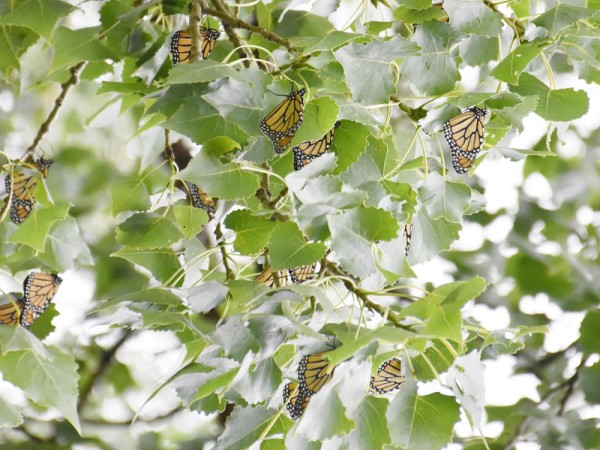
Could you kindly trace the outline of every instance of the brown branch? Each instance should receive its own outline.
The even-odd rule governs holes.
[[[82,411],[90,395],[93,388],[109,367],[117,350],[133,335],[133,331],[127,330],[123,336],[110,348],[102,353],[100,359],[99,364],[96,370],[92,375],[87,384],[82,387],[78,401],[77,408],[78,413]]]
[[[520,42],[521,41],[525,32],[525,27],[523,23],[517,19],[512,19],[507,17],[501,12],[497,8],[495,4],[489,0],[483,0],[483,3],[493,11],[500,15],[505,22],[514,30]]]
[[[226,17],[233,20],[237,20],[230,15],[227,5],[220,0],[211,0],[216,9],[209,8],[204,0],[198,0],[202,7],[205,13],[221,18],[224,30],[233,44],[240,58],[244,59],[243,63],[245,67],[250,67],[250,62],[246,59],[250,59],[250,56],[244,48],[241,40],[229,22],[222,17]]]
[[[200,2],[196,0],[191,2],[190,9],[189,22],[188,31],[191,37],[192,45],[191,53],[190,58],[190,62],[200,61],[201,57],[201,40],[200,29],[202,14],[202,8]]]
[[[370,300],[367,293],[361,289],[348,279],[350,277],[346,273],[334,264],[330,262],[326,262],[327,269],[334,274],[341,276],[341,280],[345,287],[357,297],[368,308],[378,313],[382,316],[386,317],[396,326],[410,332],[416,332],[412,327],[401,323],[401,318],[395,313],[387,308],[380,305]]]
[[[51,123],[52,123],[56,116],[70,87],[74,85],[78,82],[78,75],[86,63],[87,62],[83,61],[70,68],[71,77],[61,85],[61,92],[55,101],[54,106],[44,123],[40,127],[36,136],[32,144],[28,148],[23,156],[25,161],[33,160],[33,153],[39,144],[45,134],[49,131]]]
[[[266,39],[283,46],[291,52],[295,52],[296,50],[288,41],[273,33],[239,19],[232,16],[225,10],[221,8],[215,9],[209,8],[204,2],[204,0],[200,0],[205,13],[216,17],[220,19],[226,24],[234,28],[246,29],[251,32],[259,34]],[[222,1],[220,0],[212,0],[215,4]]]

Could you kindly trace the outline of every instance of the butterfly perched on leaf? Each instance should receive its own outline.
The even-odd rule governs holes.
[[[212,215],[215,213],[217,202],[216,200],[209,196],[196,185],[192,183],[190,183],[189,187],[192,206],[196,208],[200,208],[203,209]]]
[[[459,115],[454,117],[446,122],[443,127],[444,135],[451,149],[453,167],[457,173],[466,173],[472,166],[480,150],[485,134],[484,121],[487,111],[472,106]]]
[[[28,328],[47,308],[57,292],[62,280],[58,275],[39,272],[31,272],[25,279],[23,283],[23,297],[14,303],[10,303],[0,306],[0,323],[7,325],[16,325],[17,321],[23,327]]]
[[[311,265],[300,266],[293,269],[287,269],[277,272],[273,272],[269,266],[264,269],[256,280],[266,285],[270,288],[281,286],[285,286],[291,283],[294,284],[301,284],[314,277],[315,273],[316,264]]]
[[[22,170],[13,172],[13,174],[7,174],[5,181],[5,187],[7,192],[12,194],[10,197],[11,201],[10,212],[10,216],[13,223],[18,224],[22,223],[30,214],[36,201],[35,200],[34,192],[38,181],[34,174]],[[46,178],[50,168],[54,162],[53,160],[46,160],[41,158],[34,163],[44,178]]]
[[[325,358],[324,355],[328,352],[322,352],[304,356],[299,363],[298,371],[298,375],[300,382],[300,388],[306,395],[311,396],[320,391],[323,386],[331,379],[335,367],[330,364]]]
[[[381,394],[385,394],[399,389],[406,379],[402,374],[401,362],[398,358],[393,358],[386,361],[378,368],[376,375],[371,377],[370,384],[371,390]]]
[[[192,39],[188,31],[184,30],[180,30],[175,32],[171,39],[170,48],[174,66],[180,63],[185,64],[189,64],[192,50]],[[212,28],[200,27],[201,46],[200,51],[202,59],[207,59],[209,56],[216,42],[219,38],[221,33],[217,30]]]
[[[286,409],[294,421],[300,418],[306,409],[306,408],[311,397],[305,393],[297,383],[291,382],[285,385],[283,392],[283,397]]]
[[[304,95],[307,91],[303,88],[297,91],[293,91],[277,106],[261,121],[260,126],[261,131],[270,139],[274,147],[275,152],[278,154],[282,153],[289,145],[294,135],[302,123],[303,119],[304,103]]]
[[[329,150],[334,137],[335,129],[340,126],[340,121],[336,121],[333,128],[326,133],[322,138],[314,142],[306,141],[293,147],[294,159],[294,168],[296,171],[301,169],[315,159],[322,155]]]

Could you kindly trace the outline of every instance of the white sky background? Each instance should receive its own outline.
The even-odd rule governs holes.
[[[125,401],[135,410],[139,410],[152,392],[178,368],[185,353],[177,340],[165,333],[141,332],[117,353],[118,359],[130,367],[134,377],[146,390],[125,396]],[[83,345],[91,336],[105,334],[107,326],[99,324],[90,329],[85,316],[93,306],[94,279],[91,273],[82,269],[61,274],[64,280],[54,301],[60,315],[53,320],[57,330],[45,341],[49,344],[74,340]],[[486,210],[491,213],[503,208],[514,213],[518,205],[517,188],[524,182],[527,195],[542,202],[552,202],[552,191],[543,177],[532,175],[525,181],[522,174],[523,162],[486,158],[474,172],[484,187]],[[538,401],[537,380],[533,375],[514,375],[515,357],[502,356],[494,361],[485,361],[486,404],[491,405],[510,405],[525,397]],[[520,310],[528,314],[546,313],[550,326],[543,347],[550,352],[562,350],[578,338],[578,329],[584,313],[564,313],[544,295],[523,297]],[[469,250],[479,247],[485,238],[500,245],[512,229],[513,218],[506,214],[485,227],[472,223],[464,224],[459,240],[451,248],[458,250]],[[583,136],[600,126],[600,87],[561,76],[557,80],[557,88],[572,87],[586,90],[590,99],[589,114],[572,123]],[[471,301],[464,310],[465,315],[476,319],[489,329],[503,329],[511,326],[507,308],[499,307],[494,310]],[[453,265],[437,256],[429,263],[414,265],[414,270],[420,283],[430,282],[437,286],[452,281]],[[536,115],[531,115],[525,119],[523,133],[514,138],[510,147],[528,149],[547,132],[548,124]],[[75,28],[97,25],[99,2],[82,2],[69,18],[68,26]],[[160,414],[174,405],[177,399],[172,391],[166,390],[141,410],[141,414],[151,416]],[[565,156],[585,151],[575,134],[570,131],[559,128],[564,144],[558,151]],[[206,418],[185,411],[174,424],[182,431],[207,425]],[[21,283],[0,272],[0,287],[8,292],[21,291]],[[336,11],[333,21],[340,25],[361,1],[344,3],[345,10]],[[117,404],[108,400],[102,408],[115,420],[127,417]],[[23,402],[17,390],[6,382],[0,382],[0,395]],[[0,92],[0,110],[10,112],[16,100],[8,91]],[[600,214],[583,210],[577,217],[583,225],[594,222],[600,226]],[[26,133],[21,130],[9,140],[17,149],[32,139],[28,129]],[[493,436],[501,431],[497,424],[488,424],[483,428],[486,435]],[[457,427],[458,435],[469,435],[472,431],[464,419]],[[536,444],[518,444],[518,450],[533,450],[540,447]],[[500,294],[510,291],[511,286],[489,286]],[[134,434],[148,430],[148,426],[138,424],[131,428]],[[467,77],[476,75],[466,70],[464,74],[466,86],[477,85]],[[298,1],[294,9],[304,9],[313,2]],[[600,417],[599,411],[587,411],[588,416]],[[116,433],[114,445],[118,445],[122,433]],[[376,21],[383,18],[378,11]],[[451,444],[450,449],[461,448]],[[143,142],[143,136],[135,139]]]

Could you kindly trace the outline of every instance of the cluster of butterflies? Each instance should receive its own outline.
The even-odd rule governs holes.
[[[8,173],[5,179],[5,187],[10,199],[10,216],[13,223],[18,224],[22,223],[29,215],[33,209],[35,202],[34,191],[38,181],[33,173],[29,173],[22,171],[15,171],[12,176]],[[39,171],[45,179],[54,161],[41,158],[33,163]]]
[[[327,351],[302,357],[298,367],[298,377],[299,383],[289,382],[284,387],[283,393],[284,405],[293,420],[300,418],[306,409],[311,397],[322,389],[325,384],[331,379],[335,368],[328,363],[324,356]],[[380,365],[376,374],[370,378],[370,390],[375,393],[386,394],[399,389],[406,379],[402,374],[401,360],[393,357]]]
[[[472,166],[480,150],[484,137],[484,120],[488,110],[482,110],[476,107],[470,107],[459,115],[447,121],[443,126],[444,135],[451,149],[452,163],[455,170],[458,174],[466,173]]]
[[[60,285],[63,281],[57,274],[49,274],[38,272],[31,272],[25,279],[23,283],[23,294],[22,298],[17,298],[18,294],[9,294],[18,300],[0,306],[0,324],[9,325],[15,325],[18,323],[27,329],[35,320],[41,316],[56,294]]]

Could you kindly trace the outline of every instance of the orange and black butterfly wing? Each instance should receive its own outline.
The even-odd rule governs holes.
[[[307,141],[293,147],[294,157],[294,169],[299,170],[306,165],[329,150],[334,137],[335,129],[341,124],[337,120],[333,128],[326,133],[323,137],[315,142]]]
[[[293,382],[290,382],[284,386],[283,396],[286,409],[289,413],[292,419],[296,420],[302,416],[308,404],[310,397],[303,392],[298,384]]]
[[[465,152],[455,149],[451,149],[452,162],[453,166],[456,172],[460,174],[467,173],[472,166],[479,152],[479,149],[471,152]]]
[[[25,200],[33,202],[35,200],[34,191],[37,184],[37,180],[33,175],[22,172],[14,172],[12,177],[9,173],[5,180],[5,184],[7,192],[11,192],[11,184],[12,186],[12,195],[19,200]]]
[[[23,299],[24,305],[20,320],[20,324],[24,327],[29,327],[33,321],[39,317],[48,306],[54,297],[62,281],[62,279],[56,275],[37,272],[33,272],[26,277],[23,286]]]
[[[270,266],[266,266],[262,272],[256,280],[270,288],[280,286],[284,286],[287,284],[288,278],[283,271],[277,272],[273,272]]]
[[[20,200],[13,196],[11,201],[10,212],[10,217],[12,222],[16,224],[20,224],[28,217],[31,212],[33,208],[33,202],[28,200]]]
[[[443,127],[444,135],[452,151],[469,152],[474,152],[479,150],[483,141],[485,131],[484,128],[484,119],[487,112],[476,107],[471,107],[459,115],[447,121]]]
[[[303,112],[304,108],[303,99],[306,90],[303,88],[295,92],[290,93],[287,98],[272,110],[261,122],[260,129],[272,142],[276,153],[282,153],[289,145],[295,133],[300,126],[303,120]]]
[[[215,213],[217,201],[211,197],[210,197],[196,185],[190,182],[190,193],[192,205],[194,207],[203,209],[211,215]]]
[[[299,379],[301,383],[302,390],[309,396],[311,396],[318,392],[330,379],[333,374],[334,368],[327,362],[323,355],[327,352],[323,352],[310,355],[304,356],[300,362],[298,370]]]
[[[295,284],[301,284],[313,277],[316,265],[312,265],[300,266],[296,268],[288,270],[290,280]]]
[[[379,367],[376,375],[370,378],[370,388],[377,393],[384,394],[399,389],[406,379],[402,374],[401,369],[401,362],[398,358],[393,358],[386,361]]]
[[[192,42],[190,34],[184,30],[179,31],[175,32],[171,39],[171,43],[170,48],[173,62],[174,66],[180,63],[187,64],[190,62],[191,49],[192,47]]]
[[[23,303],[22,299],[16,301],[15,306],[11,303],[0,305],[0,324],[7,325],[16,325],[19,321],[20,314],[23,309]]]
[[[201,27],[200,30],[200,34],[202,39],[201,46],[201,54],[203,59],[207,59],[212,51],[213,48],[219,38],[221,33],[217,29]]]

